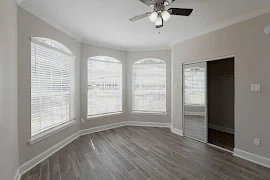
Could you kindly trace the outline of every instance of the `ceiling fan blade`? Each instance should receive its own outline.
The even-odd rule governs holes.
[[[173,15],[188,16],[192,13],[193,9],[189,9],[177,8],[171,8],[167,10],[169,11],[168,12],[172,15]]]
[[[134,17],[129,19],[132,23],[133,22],[139,20],[148,16],[152,13],[149,12],[147,13],[143,13],[145,14],[138,15]]]
[[[140,0],[140,1],[148,6],[153,5],[155,3],[151,0]]]

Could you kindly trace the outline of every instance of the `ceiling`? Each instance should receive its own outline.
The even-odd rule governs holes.
[[[128,18],[153,10],[137,0],[23,0],[20,4],[21,7],[36,15],[70,35],[86,43],[108,47],[127,50],[131,50],[164,49],[169,48],[172,43],[180,41],[197,36],[253,16],[267,12],[270,8],[270,0],[176,0],[170,7],[189,8],[193,8],[194,10],[190,17],[186,17],[172,16],[169,21],[165,22],[164,27],[159,30],[155,29],[154,24],[147,18],[131,23]]]

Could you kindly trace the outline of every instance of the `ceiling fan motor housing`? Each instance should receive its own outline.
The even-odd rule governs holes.
[[[165,8],[164,1],[156,3],[154,5],[154,11],[159,12],[164,11]]]

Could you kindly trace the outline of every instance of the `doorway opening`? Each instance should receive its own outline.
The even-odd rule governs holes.
[[[207,89],[208,125],[208,143],[224,148],[228,150],[233,151],[234,147],[234,93],[235,86],[234,79],[234,58],[224,59],[215,61],[211,61],[207,62]]]
[[[232,152],[234,148],[234,106],[235,100],[234,93],[235,89],[234,80],[234,57],[225,58],[188,64],[183,64],[183,80],[184,84],[183,89],[184,96],[183,101],[183,115],[184,135],[202,142],[211,144]]]

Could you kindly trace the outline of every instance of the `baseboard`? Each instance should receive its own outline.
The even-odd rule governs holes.
[[[208,124],[208,126],[211,130],[212,129],[224,132],[232,134],[234,134],[234,129],[225,127],[212,124]]]
[[[186,111],[185,114],[186,115],[188,115],[193,116],[191,115],[196,116],[205,116],[205,112],[190,112]]]
[[[102,126],[95,127],[87,129],[83,129],[70,136],[64,140],[52,147],[47,150],[39,155],[20,166],[15,176],[14,180],[20,180],[21,175],[23,174],[44,160],[49,157],[56,152],[74,140],[83,135],[89,134],[91,133],[98,132],[115,128],[126,126],[136,126],[155,127],[170,127],[170,123],[165,123],[147,122],[127,121],[122,121],[124,122],[115,123]]]
[[[21,174],[19,172],[19,168],[18,168],[15,175],[13,180],[20,180],[21,176]]]
[[[248,152],[238,149],[234,148],[234,153],[232,154],[243,159],[256,163],[265,167],[270,168],[270,159],[264,157]]]
[[[80,132],[76,132],[76,133],[70,136],[52,147],[42,153],[29,161],[20,166],[18,171],[19,171],[20,176],[38,164],[53,154],[68,144],[80,136]]]
[[[168,128],[170,127],[170,123],[165,123],[151,122],[147,122],[131,121],[126,121],[126,125],[131,126],[138,126],[153,127],[168,127]]]
[[[183,136],[183,131],[172,127],[170,127],[172,133],[182,136]]]
[[[101,126],[91,128],[87,129],[84,129],[80,130],[80,136],[92,133],[103,131],[116,128],[124,126],[126,126],[126,121],[122,121],[124,122],[115,123]]]

